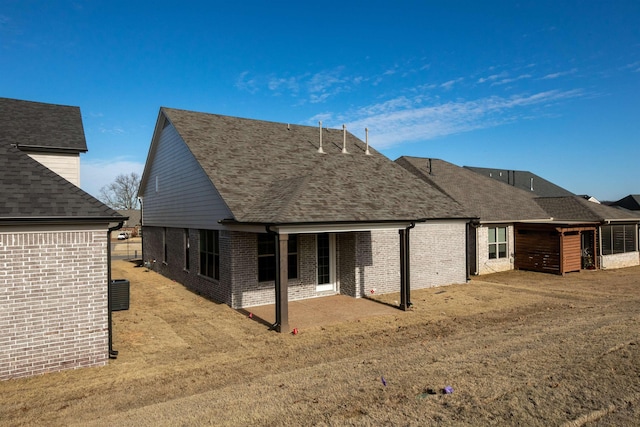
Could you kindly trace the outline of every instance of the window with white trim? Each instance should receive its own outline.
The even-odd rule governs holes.
[[[492,227],[488,229],[488,247],[489,259],[498,259],[507,257],[507,227]]]

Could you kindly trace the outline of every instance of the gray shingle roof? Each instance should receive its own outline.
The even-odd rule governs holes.
[[[0,98],[0,134],[7,143],[29,146],[31,152],[35,147],[44,150],[62,150],[80,153],[87,151],[85,136],[79,107],[58,105],[4,98]]]
[[[570,196],[575,194],[531,172],[527,171],[500,169],[485,168],[477,167],[465,166],[463,167],[477,173],[520,189],[526,191],[532,192],[535,196],[544,197],[553,197]]]
[[[578,196],[568,196],[566,197],[541,197],[535,199],[537,203],[557,221],[573,221],[600,222],[608,220],[615,221],[640,221],[640,213],[592,202]]]
[[[349,132],[346,136],[348,154],[342,154],[343,131],[334,129],[322,129],[324,154],[318,153],[319,129],[315,127],[286,124],[165,108],[160,109],[174,126],[225,201],[237,221],[259,223],[287,223],[359,221],[365,222],[415,219],[456,218],[468,218],[469,214],[454,200],[434,188],[426,186],[401,167],[370,147],[371,155],[365,155],[365,144]]]
[[[133,227],[141,225],[141,209],[129,209],[127,210],[119,210],[117,211],[119,214],[128,218],[124,225],[126,227]]]
[[[511,222],[521,220],[540,220],[549,219],[549,215],[535,202],[532,194],[476,173],[466,168],[460,167],[442,160],[404,156],[396,160],[397,163],[413,173],[427,183],[438,187],[479,217],[481,221],[500,221]]]
[[[41,220],[49,219],[66,220],[95,220],[112,219],[116,221],[123,220],[119,214],[90,195],[11,145],[6,143],[5,138],[0,138],[0,209],[0,221]]]
[[[631,194],[615,202],[611,203],[612,206],[619,206],[631,210],[640,210],[640,195],[636,194],[636,195]]]

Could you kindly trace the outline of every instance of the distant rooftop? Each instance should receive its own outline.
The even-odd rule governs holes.
[[[517,188],[531,192],[540,197],[554,197],[571,196],[575,194],[529,171],[525,171],[502,169],[484,168],[480,167],[464,166],[464,167],[477,173],[494,179]]]
[[[625,197],[617,201],[610,203],[610,205],[614,206],[618,206],[626,209],[633,210],[640,210],[640,194],[633,194]]]

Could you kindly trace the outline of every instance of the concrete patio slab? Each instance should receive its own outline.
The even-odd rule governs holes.
[[[297,301],[288,302],[289,324],[291,331],[295,328],[299,330],[314,328],[344,322],[351,322],[368,317],[399,314],[400,310],[395,307],[365,298],[355,298],[343,295],[332,295],[334,296],[321,297]],[[251,314],[254,319],[267,325],[272,325],[275,321],[275,304],[249,307],[238,311],[247,315]]]

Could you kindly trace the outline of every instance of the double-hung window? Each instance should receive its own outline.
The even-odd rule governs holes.
[[[258,234],[258,280],[261,282],[275,280],[276,274],[276,240],[272,234]],[[298,277],[298,252],[297,235],[289,235],[288,240],[288,252],[287,256],[288,262],[288,279],[293,279]]]
[[[488,247],[489,259],[507,258],[507,227],[492,227],[488,229]]]
[[[200,230],[200,243],[199,247],[200,259],[200,274],[213,279],[219,280],[220,276],[219,259],[219,230]]]

